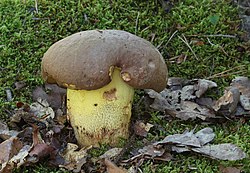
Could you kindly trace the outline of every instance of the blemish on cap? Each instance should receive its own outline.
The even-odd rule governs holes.
[[[127,82],[131,80],[131,75],[129,73],[125,72],[124,71],[121,75],[122,79]]]
[[[149,67],[151,68],[155,68],[155,63],[153,61],[149,61],[148,64]]]

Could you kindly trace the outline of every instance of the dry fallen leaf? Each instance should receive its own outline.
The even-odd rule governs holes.
[[[35,157],[39,160],[40,159],[51,155],[55,149],[50,145],[45,143],[43,143],[35,145],[31,151],[30,151],[29,155]]]
[[[185,78],[174,77],[170,77],[167,82],[168,87],[173,91],[178,90],[182,89],[181,88],[191,82],[189,81],[191,80],[183,79]]]
[[[246,110],[240,105],[238,105],[235,113],[235,117],[250,117],[250,111]]]
[[[233,87],[234,87],[238,88],[241,93],[245,95],[245,94],[248,95],[250,94],[249,92],[250,90],[250,79],[247,77],[235,77],[237,78],[233,79],[230,85]]]
[[[42,87],[40,86],[35,89],[32,94],[34,102],[35,101],[37,101],[37,99],[47,100],[47,101],[51,107],[55,110],[56,110],[62,107],[63,103],[64,96],[66,93],[66,89],[62,88],[55,84],[45,84],[45,87]]]
[[[13,168],[18,168],[23,165],[27,163],[28,163],[27,158],[28,154],[29,156],[29,152],[31,148],[31,146],[30,145],[27,145],[23,146],[20,150],[18,154],[11,158],[7,164],[9,168],[15,169]]]
[[[60,155],[64,158],[65,162],[65,164],[63,165],[59,165],[59,167],[62,167],[70,171],[76,172],[80,172],[81,171],[81,167],[86,163],[87,155],[88,155],[87,152],[91,147],[91,146],[87,148],[82,148],[79,150],[78,151],[78,146],[75,144],[69,143],[68,142],[66,150]]]
[[[150,129],[151,127],[152,129],[153,125],[149,123],[146,124],[141,121],[138,121],[138,119],[134,125],[134,130],[135,134],[139,136],[146,137],[148,132]]]
[[[19,90],[23,88],[27,85],[25,81],[18,81],[14,83],[15,87],[15,90]]]
[[[172,155],[168,152],[173,151],[178,153],[189,152],[193,152],[200,153],[215,159],[226,160],[238,160],[242,159],[246,157],[246,153],[243,152],[240,148],[235,145],[231,144],[220,144],[214,145],[208,144],[215,138],[215,134],[211,128],[207,127],[202,129],[195,133],[194,134],[194,130],[188,131],[183,132],[185,133],[179,134],[175,134],[167,136],[162,140],[146,146],[138,150],[138,152],[134,152],[134,156],[129,159],[121,161],[124,163],[133,162],[137,163],[142,162],[146,159],[151,159],[165,161],[169,161],[172,159]]]
[[[107,151],[102,155],[98,157],[101,159],[105,159],[103,158],[110,159],[111,159],[119,155],[123,149],[124,148],[111,148],[111,149]]]
[[[46,119],[44,120],[51,118],[52,120],[55,116],[55,114],[52,108],[51,108],[46,100],[42,100],[41,98],[38,98],[37,102],[32,103],[30,106],[30,112],[32,113],[39,118],[41,118]]]
[[[234,87],[238,88],[241,94],[240,97],[240,102],[242,107],[246,110],[250,111],[250,79],[246,77],[238,77],[236,78],[232,81],[231,86]]]
[[[9,130],[8,126],[0,121],[0,152],[3,154],[0,154],[0,173],[7,173],[12,172],[12,170],[21,166],[22,165],[33,165],[38,162],[46,158],[50,165],[59,166],[59,165],[72,168],[71,170],[75,171],[79,171],[82,165],[80,162],[87,158],[77,160],[77,163],[71,163],[76,165],[76,167],[70,167],[71,162],[60,156],[59,151],[63,152],[65,148],[64,147],[67,142],[76,142],[73,133],[73,129],[67,124],[65,125],[63,121],[57,122],[52,119],[55,113],[46,100],[38,99],[38,102],[33,103],[31,106],[27,104],[20,102],[17,103],[17,109],[16,109],[8,122],[9,127],[16,130]],[[79,151],[75,151],[79,153],[79,157],[84,156]],[[18,144],[22,144],[19,147]]]
[[[162,92],[158,93],[152,90],[146,90],[146,92],[153,101],[150,105],[153,109],[164,112],[168,117],[176,117],[182,120],[192,120],[198,118],[202,120],[209,121],[217,121],[220,119],[225,119],[232,118],[241,116],[248,117],[250,116],[250,79],[246,77],[238,77],[233,80],[230,87],[226,88],[224,95],[217,100],[207,97],[203,97],[204,93],[211,88],[217,87],[217,84],[212,81],[203,79],[197,79],[189,80],[178,78],[173,77],[168,79],[167,87]]]
[[[234,87],[231,87],[226,90],[225,89],[224,95],[217,100],[213,108],[214,108],[215,111],[218,111],[222,113],[223,115],[228,116],[232,115],[236,111],[238,103],[239,103],[240,97],[240,93],[238,89]]]
[[[199,153],[204,154],[212,158],[214,158],[222,160],[240,160],[246,157],[246,155],[240,148],[233,144],[227,143],[223,144],[211,145],[206,145],[199,148],[192,148],[192,151],[198,152]]]
[[[195,136],[199,139],[200,143],[202,146],[210,142],[214,139],[215,135],[215,134],[211,128],[207,127],[208,128],[204,128],[199,131],[196,133],[195,132]]]
[[[84,165],[87,161],[88,154],[87,151],[92,147],[79,149],[77,145],[67,142],[77,142],[72,137],[73,131],[71,127],[66,124],[65,111],[61,109],[63,102],[63,94],[65,94],[65,90],[59,90],[55,92],[53,86],[45,86],[46,89],[40,88],[41,90],[33,95],[36,100],[41,96],[38,102],[34,103],[30,106],[21,102],[17,103],[18,110],[12,118],[10,122],[15,124],[18,130],[25,129],[21,131],[11,131],[5,124],[0,122],[0,152],[4,150],[0,156],[0,161],[1,173],[10,172],[15,168],[36,163],[46,157],[50,163],[60,167],[68,169],[70,171],[78,172],[83,171],[81,167],[94,169],[91,164]],[[136,168],[131,168],[132,172],[139,171],[139,166],[144,160],[149,159],[161,161],[169,161],[172,159],[171,150],[178,153],[187,152],[194,152],[218,159],[227,160],[237,160],[246,157],[246,154],[239,148],[232,144],[220,144],[214,145],[208,144],[214,139],[215,135],[211,128],[204,128],[194,134],[194,130],[187,131],[182,134],[174,134],[166,137],[162,140],[148,145],[148,140],[146,146],[133,152],[133,156],[123,163],[131,162],[135,163]],[[215,101],[211,98],[204,98],[203,95],[209,88],[216,87],[214,82],[202,79],[188,80],[177,78],[170,78],[168,82],[168,88],[160,93],[148,91],[149,96],[154,99],[152,107],[164,112],[174,117],[178,117],[185,120],[198,118],[204,120],[215,117],[215,111],[212,107]],[[232,85],[240,92],[238,104],[230,98],[235,99],[234,91],[228,90],[233,93],[231,98],[230,93],[227,98],[233,109],[229,107],[229,112],[234,112],[236,106],[236,111],[243,115],[247,115],[249,102],[249,79],[242,78]],[[129,172],[117,166],[109,160],[120,155],[122,148],[112,148],[97,159],[99,164],[101,159],[106,159],[105,164],[109,173],[122,171],[120,173]],[[145,137],[152,126],[151,124],[137,121],[134,128],[137,135]],[[21,145],[20,145],[9,142],[17,136]],[[225,108],[225,98],[217,111],[221,112],[221,108]],[[12,148],[12,146],[17,145],[17,148]],[[33,139],[32,136],[32,130],[31,125],[33,128]],[[231,168],[226,170],[237,170]],[[39,130],[35,125],[39,126]],[[65,149],[66,143],[68,147]],[[6,146],[4,142],[8,143]]]
[[[154,143],[154,145],[165,144],[177,144],[179,146],[186,146],[201,147],[201,144],[199,139],[194,135],[193,131],[186,131],[182,134],[178,134],[170,135],[166,137],[161,141]]]
[[[249,96],[245,95],[240,95],[240,102],[242,107],[246,110],[250,111],[250,94]]]
[[[170,78],[168,84],[169,88],[165,88],[162,92],[158,93],[152,90],[146,90],[150,98],[154,99],[153,103],[150,106],[155,109],[164,112],[168,115],[173,117],[177,117],[183,120],[194,119],[198,118],[204,120],[210,119],[211,118],[215,118],[215,114],[213,110],[208,108],[206,105],[200,105],[195,102],[195,98],[196,99],[200,98],[209,88],[217,87],[217,84],[211,81],[203,79],[186,80],[178,78]]]
[[[179,146],[187,146],[200,147],[210,142],[214,139],[215,135],[212,129],[208,127],[203,129],[202,129],[196,133],[194,133],[194,130],[190,131],[186,131],[182,134],[178,134],[170,135],[166,137],[161,141],[154,143],[154,145],[165,144],[176,144]]]
[[[194,130],[190,131],[186,131],[182,134],[178,134],[170,135],[164,138],[162,141],[156,142],[152,145],[172,145],[172,151],[179,153],[191,151],[206,155],[212,158],[223,160],[240,160],[246,157],[246,153],[243,152],[240,148],[233,144],[222,144],[212,145],[208,143],[214,139],[215,135],[211,128],[204,128],[194,134]]]
[[[187,120],[189,119],[193,120],[197,118],[202,119],[200,120],[205,120],[211,118],[215,118],[215,116],[214,112],[204,106],[201,106],[194,102],[188,101],[182,101],[180,105],[180,111],[175,111],[175,117],[179,118],[183,120]]]
[[[168,153],[170,152],[165,152],[164,154],[160,156],[156,156],[154,159],[154,160],[165,161],[163,162],[171,161],[173,158],[172,154]],[[153,158],[149,158],[147,159],[151,159]]]
[[[17,155],[19,151],[20,151],[23,146],[23,143],[16,137],[11,137],[0,144],[0,162],[1,168],[0,172],[5,172],[3,171],[7,169],[6,167],[9,161],[13,156]],[[8,169],[9,171],[9,168]]]
[[[104,163],[106,166],[107,172],[110,173],[127,173],[127,171],[124,171],[126,170],[120,168],[114,164],[114,163],[107,159],[106,160],[105,158]]]
[[[166,152],[166,149],[161,145],[149,144],[138,150],[138,152],[135,152],[133,157],[130,158],[126,160],[123,160],[122,163],[134,162],[138,164],[142,164],[142,162],[146,159],[150,159],[162,161],[170,161],[172,159],[172,155],[168,152]]]
[[[0,137],[2,140],[6,140],[10,138],[11,137],[15,137],[20,133],[17,131],[13,130],[9,130],[8,126],[4,123],[0,121]]]
[[[8,130],[9,129],[6,123],[5,123],[0,120],[0,130]]]
[[[39,130],[37,126],[33,125],[33,142],[32,147],[29,153],[29,156],[33,157],[38,161],[43,158],[47,157],[48,156],[52,156],[54,154],[55,148],[52,146],[46,143],[45,143],[40,134]]]
[[[0,144],[0,154],[1,152],[0,159],[0,164],[1,164],[8,161],[10,159],[19,152],[19,151],[23,146],[22,142],[16,137],[12,137],[7,140],[6,140]]]
[[[195,90],[195,94],[199,99],[208,89],[212,88],[217,87],[217,84],[214,82],[209,80],[203,79],[199,79],[197,84],[195,85],[194,86],[194,87],[196,91]]]
[[[150,158],[159,157],[163,155],[165,151],[165,149],[160,146],[154,145],[148,145],[144,147],[143,148],[138,150],[138,152],[144,155],[150,156]]]

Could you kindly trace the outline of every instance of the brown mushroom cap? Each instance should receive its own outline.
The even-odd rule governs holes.
[[[166,86],[167,68],[163,58],[157,49],[149,42],[141,38],[127,32],[118,30],[90,30],[77,33],[67,37],[57,42],[50,47],[44,55],[42,62],[42,75],[44,80],[49,83],[56,83],[60,86],[76,89],[93,90],[98,89],[108,84],[111,80],[109,74],[110,67],[117,67],[121,69],[121,75],[126,83],[135,88],[140,89],[152,89],[158,91],[163,90]]]

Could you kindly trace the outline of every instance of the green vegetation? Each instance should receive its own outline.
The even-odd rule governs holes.
[[[247,44],[241,41],[244,35],[239,28],[240,24],[237,9],[229,0],[216,1],[212,0],[199,0],[171,1],[167,4],[159,0],[129,0],[125,1],[119,0],[59,0],[55,1],[43,0],[39,1],[36,12],[34,0],[0,0],[0,7],[0,111],[0,115],[3,119],[8,117],[14,108],[17,101],[30,102],[32,98],[31,93],[33,88],[43,83],[40,74],[40,62],[45,51],[55,42],[78,31],[94,29],[115,29],[126,30],[150,41],[160,50],[168,65],[170,76],[189,78],[212,78],[222,88],[227,85],[234,77],[239,75],[250,76],[250,54],[247,50]],[[141,167],[144,173],[151,172],[169,172],[174,173],[184,172],[217,173],[219,165],[240,167],[246,172],[250,172],[250,159],[234,162],[218,161],[192,154],[187,155],[177,154],[174,161],[164,163],[148,161]],[[220,143],[231,142],[241,147],[250,155],[250,129],[249,122],[236,121],[223,124],[208,125],[213,128],[217,135],[214,143]],[[170,123],[157,117],[156,113],[150,121],[159,123],[168,134],[153,134],[148,137],[158,139],[165,135],[180,132],[187,128],[193,129],[196,123],[198,129],[207,126],[197,122],[183,122],[176,120]],[[48,169],[44,164],[34,169],[20,172],[57,172],[57,170]],[[25,81],[27,86],[20,90],[15,90],[14,83],[19,81]],[[7,88],[11,90],[14,97],[12,101],[7,101],[5,92]],[[226,72],[219,76],[214,75],[222,72]],[[181,57],[186,57],[185,62]],[[227,35],[236,36],[232,38]],[[187,41],[188,45],[183,42]]]

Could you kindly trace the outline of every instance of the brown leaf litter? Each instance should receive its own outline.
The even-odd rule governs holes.
[[[199,154],[201,154],[214,159],[225,160],[240,160],[247,157],[245,152],[241,149],[235,145],[230,143],[219,144],[215,145],[216,144],[210,144],[215,137],[213,130],[208,127],[198,131],[198,132],[194,133],[194,130],[189,131],[185,131],[185,132],[181,134],[177,134],[166,136],[163,140],[155,142],[143,147],[143,148],[138,150],[138,152],[128,159],[123,161],[123,163],[133,162],[137,163],[138,162],[142,162],[146,159],[158,160],[165,161],[169,161],[173,158],[171,153],[175,152],[178,153],[189,152],[193,152]]]
[[[134,133],[138,138],[142,139],[145,146],[141,148],[134,148],[132,143],[130,149],[127,145],[123,148],[111,148],[99,157],[94,158],[90,158],[89,150],[91,150],[91,146],[86,148],[78,148],[72,129],[67,120],[65,105],[65,90],[55,85],[45,85],[45,87],[37,87],[33,93],[34,102],[30,105],[20,102],[17,103],[17,109],[9,120],[7,124],[0,122],[0,163],[0,173],[5,173],[10,172],[16,167],[33,165],[42,161],[47,160],[48,165],[58,167],[75,172],[89,172],[97,170],[110,173],[117,172],[141,172],[140,167],[145,160],[151,160],[165,162],[172,161],[174,153],[178,153],[189,152],[203,155],[214,159],[227,160],[239,160],[245,158],[246,154],[238,147],[232,143],[220,144],[210,144],[216,136],[211,128],[204,128],[195,133],[195,129],[178,134],[174,134],[166,136],[160,141],[147,141],[145,138],[152,128],[158,128],[157,124],[153,125],[143,120],[137,120],[133,127]],[[231,85],[225,90],[224,95],[217,100],[204,96],[208,89],[217,87],[217,84],[212,81],[201,79],[188,80],[180,78],[170,78],[168,82],[168,87],[160,93],[155,92],[147,89],[147,93],[153,102],[150,106],[156,110],[165,112],[167,116],[179,118],[183,120],[196,119],[200,119],[204,121],[242,116],[246,117],[250,115],[250,80],[245,77],[239,77],[232,81]],[[237,170],[237,168],[220,168],[221,172],[230,173],[231,170]],[[129,149],[133,150],[126,160],[120,161]],[[17,84],[17,88],[22,88],[22,84]],[[100,169],[95,165],[100,164]]]
[[[150,98],[153,99],[153,103],[149,106],[157,110],[164,112],[167,116],[180,118],[182,120],[189,120],[200,119],[204,121],[209,121],[213,119],[233,118],[241,116],[248,117],[250,116],[250,80],[246,77],[238,77],[233,80],[230,86],[225,89],[224,95],[217,100],[213,99],[214,98],[204,96],[208,89],[217,87],[216,83],[212,81],[203,79],[186,80],[181,78],[168,78],[167,88],[162,91],[163,92],[158,93],[152,90],[145,90]]]

